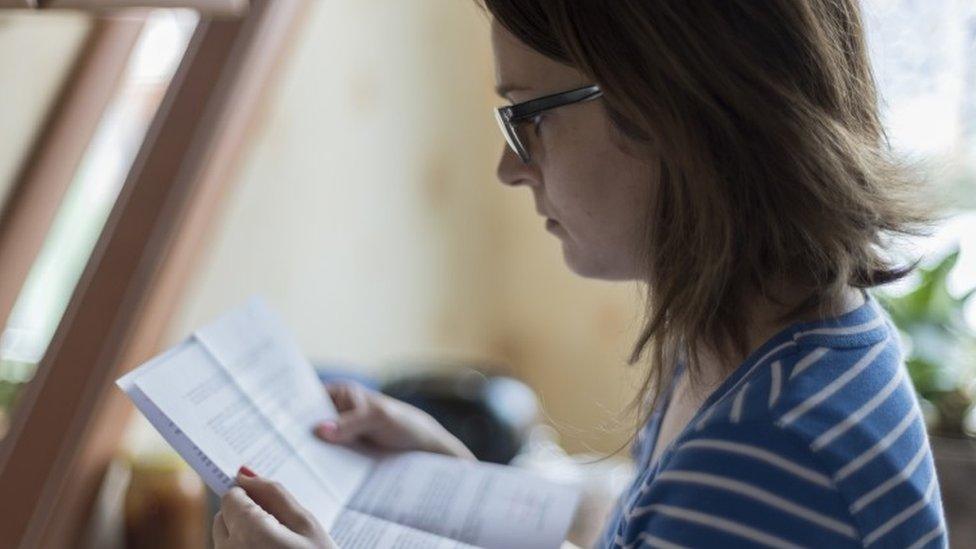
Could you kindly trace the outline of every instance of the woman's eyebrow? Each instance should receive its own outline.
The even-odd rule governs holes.
[[[525,91],[531,89],[527,87],[514,84],[500,84],[496,86],[495,91],[497,95],[503,98],[507,98],[508,94],[514,91]]]

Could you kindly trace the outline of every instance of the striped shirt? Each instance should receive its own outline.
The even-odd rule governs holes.
[[[652,466],[650,458],[666,402],[652,416],[633,449],[639,473],[620,501],[602,539],[603,547],[945,547],[947,538],[934,465],[919,407],[902,361],[896,329],[870,295],[863,306],[838,318],[796,324],[782,331],[757,350],[706,400],[695,417]]]

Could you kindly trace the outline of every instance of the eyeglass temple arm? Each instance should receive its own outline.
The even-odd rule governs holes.
[[[598,84],[568,91],[545,96],[509,107],[510,113],[507,117],[509,121],[513,122],[533,116],[544,111],[562,106],[591,100],[600,96],[602,92]]]

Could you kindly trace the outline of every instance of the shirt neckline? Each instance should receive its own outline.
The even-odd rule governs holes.
[[[864,301],[860,306],[846,313],[833,317],[816,320],[795,322],[773,336],[749,355],[718,388],[711,393],[700,408],[695,419],[719,400],[731,393],[750,372],[762,362],[776,354],[779,350],[795,346],[802,337],[805,344],[810,343],[818,346],[838,348],[873,344],[884,338],[885,325],[882,321],[874,328],[853,334],[832,334],[829,330],[869,324],[876,319],[881,320],[879,306],[871,294],[861,289]]]
[[[784,349],[794,346],[801,337],[821,346],[836,347],[870,344],[883,338],[884,322],[880,323],[876,328],[855,334],[833,334],[828,330],[859,325],[868,325],[882,314],[876,301],[868,291],[860,290],[865,301],[855,309],[834,317],[808,321],[801,321],[789,325],[774,335],[747,356],[745,360],[709,395],[689,422],[660,454],[656,460],[651,459],[658,444],[658,435],[664,415],[670,405],[676,383],[672,383],[669,393],[652,425],[653,437],[649,442],[646,461],[648,469],[656,471],[664,457],[672,450],[676,443],[685,437],[719,401],[734,391],[749,373],[762,362]],[[683,366],[679,366],[679,373],[683,370]]]

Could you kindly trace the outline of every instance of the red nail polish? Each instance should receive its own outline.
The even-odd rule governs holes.
[[[241,466],[239,470],[239,473],[244,476],[249,477],[255,477],[257,476],[255,472],[248,467],[246,466]]]

